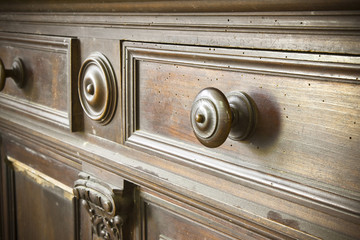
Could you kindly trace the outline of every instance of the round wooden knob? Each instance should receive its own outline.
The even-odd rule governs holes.
[[[196,137],[205,146],[212,148],[217,147],[224,143],[228,136],[234,140],[245,140],[250,137],[254,130],[256,125],[256,105],[247,94],[240,92],[231,92],[226,96],[219,90],[215,88],[205,88],[197,95],[193,103],[190,114],[191,124]]]
[[[20,89],[21,88],[24,86],[24,67],[22,62],[20,58],[15,58],[12,65],[12,69],[9,70],[5,69],[4,65],[1,59],[0,60],[0,91],[2,91],[4,89],[6,81],[6,78],[12,78]]]
[[[115,111],[117,95],[115,75],[113,71],[110,63],[103,54],[97,52],[90,55],[83,63],[79,71],[78,89],[80,100],[82,107],[87,116],[91,119],[102,124],[105,124],[109,123]]]

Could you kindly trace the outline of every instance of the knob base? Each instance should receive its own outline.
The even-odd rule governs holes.
[[[246,93],[235,91],[236,92],[231,92],[227,95],[227,99],[232,110],[233,119],[231,129],[229,134],[229,138],[233,140],[239,141],[243,141],[249,139],[252,135],[256,127],[257,119],[257,110],[255,102]]]

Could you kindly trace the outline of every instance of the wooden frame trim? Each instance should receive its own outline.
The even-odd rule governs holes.
[[[132,12],[212,12],[227,11],[229,12],[240,11],[302,11],[306,10],[313,11],[340,10],[347,10],[360,9],[357,0],[347,0],[343,1],[339,0],[333,0],[329,1],[323,0],[316,0],[311,2],[311,4],[307,4],[302,1],[290,0],[278,0],[274,1],[260,0],[255,1],[249,0],[232,0],[218,1],[214,0],[206,1],[189,1],[185,0],[179,1],[172,1],[166,0],[160,1],[146,0],[134,2],[130,1],[124,1],[114,2],[110,0],[105,1],[102,3],[95,3],[95,1],[84,4],[84,0],[78,0],[71,3],[63,0],[58,3],[45,3],[42,1],[34,1],[30,4],[26,4],[26,1],[16,1],[15,4],[7,3],[1,5],[2,11],[70,11],[95,11],[99,12],[109,11]]]

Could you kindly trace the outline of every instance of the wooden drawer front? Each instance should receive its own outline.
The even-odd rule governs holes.
[[[189,219],[185,218],[178,214],[169,211],[163,208],[151,203],[146,203],[145,214],[147,217],[145,220],[146,235],[146,239],[151,240],[172,240],[189,239],[198,240],[207,239],[211,240],[230,239],[234,239],[223,235],[209,228],[195,222]]]
[[[124,85],[123,89],[125,116],[126,144],[182,163],[200,167],[204,171],[209,171],[264,191],[298,201],[299,197],[315,204],[319,202],[327,207],[360,216],[360,164],[360,118],[359,57],[273,52],[147,44],[126,42],[123,46]],[[199,143],[193,133],[190,122],[190,112],[193,101],[198,92],[207,87],[215,87],[226,93],[236,90],[245,92],[256,102],[258,109],[258,124],[255,134],[246,142],[233,141],[229,139],[220,147],[213,149],[206,148]]]
[[[75,39],[64,37],[56,37],[33,35],[0,33],[0,56],[4,64],[6,69],[11,69],[12,61],[17,57],[21,59],[24,65],[24,79],[25,83],[22,89],[18,88],[12,79],[7,78],[4,90],[0,94],[0,107],[33,119],[43,122],[51,123],[66,129],[71,129],[75,124],[75,119],[71,119],[76,108],[77,98],[75,95],[77,91],[76,85],[72,86],[76,81],[76,64],[72,59],[72,54],[75,54],[76,44]]]

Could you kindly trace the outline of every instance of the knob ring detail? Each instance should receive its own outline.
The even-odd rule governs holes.
[[[115,112],[117,97],[116,80],[114,72],[108,59],[101,53],[95,52],[90,55],[83,63],[79,71],[78,86],[78,91],[81,105],[84,111],[89,118],[103,125],[109,124]]]
[[[208,147],[213,148],[220,146],[226,139],[229,133],[231,128],[232,116],[230,106],[225,96],[222,92],[215,88],[206,88],[199,92],[194,101],[192,106],[190,115],[191,123],[193,129],[196,137],[202,144]],[[211,122],[206,128],[201,128],[201,123],[196,122],[197,112],[202,108],[206,108],[206,104],[210,110],[208,111],[205,117],[205,122]]]
[[[210,87],[202,90],[198,94],[193,103],[190,114],[190,120],[193,131],[196,137],[201,143],[207,147],[214,148],[219,146],[225,142],[228,137],[236,141],[240,141],[247,140],[253,133],[256,127],[257,119],[257,110],[255,102],[245,93],[237,91],[231,92],[226,96],[218,89]]]

